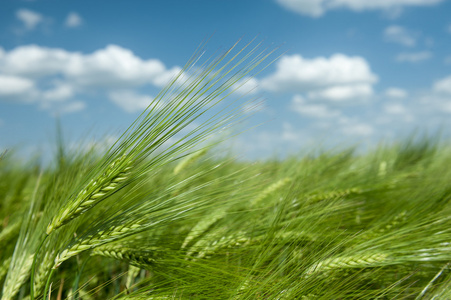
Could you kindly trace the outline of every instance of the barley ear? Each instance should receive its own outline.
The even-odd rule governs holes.
[[[0,283],[6,275],[8,271],[11,260],[11,256],[10,258],[5,259],[1,265],[0,266]]]
[[[148,269],[150,266],[155,264],[155,257],[157,253],[162,251],[159,249],[154,251],[150,250],[141,251],[136,249],[123,247],[117,247],[117,245],[108,247],[101,247],[97,248],[92,251],[91,255],[95,255],[112,258],[122,261],[128,262],[132,266],[136,267],[139,269]]]
[[[111,163],[103,173],[96,178],[91,180],[74,198],[67,203],[52,220],[48,226],[46,232],[48,235],[55,230],[84,213],[112,194],[124,185],[125,181],[129,178],[131,169],[130,162],[127,162],[128,158],[125,154]]]
[[[30,276],[30,272],[34,257],[33,254],[15,261],[20,263],[22,267],[18,268],[10,269],[10,270],[4,284],[3,289],[2,300],[14,299],[17,294],[22,286]]]
[[[284,187],[292,182],[292,179],[288,177],[284,177],[286,178],[281,179],[274,183],[270,185],[266,188],[254,199],[251,202],[252,205],[256,205],[263,201],[264,200],[269,196],[274,193],[284,188]]]
[[[384,263],[387,259],[389,255],[382,253],[374,253],[372,254],[364,254],[358,255],[329,258],[321,261],[315,264],[307,270],[307,274],[311,274],[319,272],[329,271],[337,269],[352,268],[361,268],[379,266]]]
[[[143,230],[144,226],[138,222],[130,224],[125,224],[113,226],[107,230],[101,230],[96,232],[96,233],[85,238],[80,239],[74,243],[70,245],[57,255],[55,259],[53,269],[56,269],[62,263],[70,258],[79,254],[87,250],[93,249],[97,247],[132,234]]]
[[[205,149],[199,150],[189,155],[179,162],[176,166],[173,171],[174,175],[176,175],[188,168],[200,158],[206,154],[207,153],[207,149],[203,148]]]

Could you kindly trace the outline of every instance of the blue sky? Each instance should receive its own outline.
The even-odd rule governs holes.
[[[282,57],[251,81],[255,87],[253,96],[266,98],[265,108],[254,115],[245,126],[261,125],[228,142],[243,156],[251,158],[290,153],[314,146],[374,145],[381,141],[394,141],[419,130],[432,133],[440,129],[445,137],[451,137],[451,0],[227,0],[111,1],[1,0],[0,5],[0,149],[19,147],[26,152],[49,151],[54,143],[56,116],[60,119],[66,139],[70,144],[93,139],[111,141],[133,121],[164,85],[184,64],[202,40],[214,34],[206,49],[212,52],[229,47],[240,38],[247,42],[256,36],[268,45],[281,45]]]

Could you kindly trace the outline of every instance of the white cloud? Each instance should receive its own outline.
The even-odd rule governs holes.
[[[85,109],[86,105],[84,102],[78,101],[74,101],[76,102],[70,102],[61,107],[58,111],[59,114],[65,114],[77,112],[81,111]]]
[[[40,108],[49,111],[52,115],[59,116],[64,114],[68,114],[78,112],[83,110],[86,108],[86,104],[84,102],[80,101],[71,101],[67,102],[63,102],[55,103],[47,102],[43,102],[40,104]]]
[[[241,109],[244,113],[249,114],[250,114],[258,112],[262,112],[266,110],[267,108],[263,100],[256,99],[254,100],[243,104]]]
[[[276,0],[280,5],[286,8],[302,15],[307,15],[313,17],[321,17],[327,10],[339,9],[343,8],[358,12],[368,10],[397,11],[399,13],[403,7],[412,6],[428,6],[438,4],[446,0],[379,0],[375,1],[363,0]]]
[[[396,122],[401,120],[405,122],[411,122],[414,120],[414,116],[412,114],[407,108],[406,106],[401,103],[397,103],[396,102],[392,103],[386,103],[383,107],[384,112],[389,115],[388,118],[385,118],[386,123],[390,123],[394,121],[396,121]]]
[[[287,122],[283,122],[282,127],[282,132],[280,138],[285,141],[296,142],[298,142],[300,138],[298,131],[297,133],[296,131],[291,124]]]
[[[330,58],[320,57],[308,59],[296,54],[289,56],[284,56],[276,63],[276,71],[260,81],[260,87],[266,90],[278,92],[284,92],[307,93],[310,99],[332,101],[364,100],[373,95],[373,90],[372,85],[377,82],[378,78],[371,70],[369,65],[364,58],[356,56],[351,57],[341,54],[334,54]]]
[[[65,26],[71,28],[75,28],[80,26],[83,24],[83,20],[79,14],[75,12],[70,12],[72,13],[69,13],[65,21]]]
[[[158,86],[162,86],[168,82],[170,78],[180,70],[178,67],[171,70],[167,70],[162,62],[155,59],[143,60],[135,55],[129,50],[116,45],[110,45],[103,49],[98,50],[91,54],[86,55],[72,54],[70,60],[66,66],[65,75],[77,85],[89,87],[103,87],[112,88],[123,87],[123,88],[143,85],[149,83]]]
[[[132,113],[142,111],[148,107],[149,105],[153,103],[154,99],[148,95],[144,95],[138,94],[131,90],[122,90],[118,91],[114,91],[109,93],[109,97],[111,101],[112,101],[121,108],[127,112]]]
[[[326,88],[322,90],[309,92],[308,95],[310,99],[319,99],[323,100],[336,101],[363,100],[367,99],[373,95],[373,90],[371,84],[355,84],[353,85],[339,85]]]
[[[38,78],[53,75],[61,75],[69,82],[74,85],[85,87],[107,87],[112,88],[138,86],[146,84],[152,84],[158,86],[162,86],[181,69],[177,67],[168,70],[161,61],[154,59],[144,60],[136,56],[131,50],[115,45],[108,45],[106,48],[98,50],[90,54],[84,54],[77,52],[70,52],[62,49],[54,48],[48,48],[35,45],[29,45],[16,48],[0,57],[0,69],[6,73]]]
[[[442,79],[435,82],[433,86],[433,91],[439,93],[450,95],[451,95],[451,76],[449,76],[447,77]]]
[[[256,78],[250,77],[246,77],[234,84],[233,89],[236,89],[236,93],[237,92],[241,94],[247,94],[249,95],[257,93],[259,90],[259,82]]]
[[[450,113],[451,113],[451,101],[447,101],[442,104],[442,109],[447,112]]]
[[[348,7],[353,10],[358,11],[368,10],[385,9],[389,9],[406,6],[428,6],[437,4],[442,2],[445,0],[380,0],[376,1],[360,0],[333,0],[333,6],[342,7]]]
[[[342,133],[349,135],[365,137],[371,136],[375,131],[375,129],[369,124],[364,123],[344,117],[340,120],[339,125]]]
[[[333,86],[337,86],[375,83],[378,79],[376,75],[372,73],[369,65],[364,58],[356,56],[351,57],[341,54],[335,54],[329,58],[320,57],[312,59],[306,59],[299,55],[284,56],[277,62],[275,73],[261,80],[261,87],[271,91],[283,91],[304,92]]]
[[[389,97],[390,98],[399,99],[406,98],[408,94],[404,89],[396,88],[397,87],[393,87],[385,90],[385,95]]]
[[[11,97],[22,96],[27,94],[34,90],[34,82],[26,78],[18,77],[19,76],[4,75],[0,74],[0,97]]]
[[[65,75],[68,66],[75,56],[81,56],[81,54],[68,52],[66,50],[55,48],[48,48],[35,45],[19,46],[0,57],[0,70],[5,73],[37,78],[52,75]]]
[[[406,109],[402,104],[398,103],[388,103],[390,104],[386,104],[384,108],[387,113],[392,114],[404,114],[406,113]]]
[[[295,12],[303,15],[307,15],[313,17],[317,17],[322,16],[325,12],[326,8],[323,0],[276,0],[279,4],[286,8]]]
[[[372,135],[374,133],[374,129],[371,125],[362,123],[357,123],[359,124],[353,124],[349,126],[344,126],[342,130],[345,134],[349,135],[368,136]]]
[[[53,89],[50,89],[42,92],[42,98],[49,101],[64,101],[64,100],[72,98],[75,94],[74,88],[70,85],[65,83],[57,83]]]
[[[44,21],[44,19],[43,15],[34,11],[27,9],[19,9],[16,13],[16,17],[22,22],[24,26],[27,30],[31,30],[35,29],[38,25]]]
[[[16,97],[26,98],[38,103],[46,109],[52,111],[51,106],[60,107],[59,111],[64,113],[77,111],[83,108],[81,102],[72,101],[74,97],[88,93],[94,92],[108,95],[110,99],[126,111],[131,112],[144,109],[152,101],[151,97],[133,93],[130,89],[149,86],[162,87],[180,71],[180,67],[167,68],[159,59],[143,59],[137,56],[131,50],[115,45],[111,45],[88,54],[77,52],[71,52],[63,49],[42,47],[35,45],[19,46],[9,51],[5,51],[0,47],[0,79],[6,84],[0,84],[0,93],[12,95]],[[127,103],[120,100],[119,96],[126,98]],[[66,105],[62,103],[72,103]]]
[[[408,52],[400,53],[396,58],[396,60],[399,62],[408,62],[415,63],[430,59],[432,57],[432,53],[428,51],[424,51],[420,52],[414,52],[406,53]]]
[[[299,114],[311,117],[318,118],[327,118],[336,117],[340,115],[340,111],[331,109],[328,105],[322,104],[316,104],[308,103],[303,97],[299,95],[295,95],[291,102],[291,109]]]
[[[386,40],[387,41],[397,43],[402,45],[405,46],[411,47],[416,45],[416,35],[403,27],[395,25],[391,26],[387,27],[384,32],[384,36]]]

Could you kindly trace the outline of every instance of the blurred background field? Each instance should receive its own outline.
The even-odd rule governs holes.
[[[52,299],[376,299],[446,299],[450,297],[450,236],[451,183],[449,146],[432,139],[380,147],[364,155],[354,155],[352,150],[335,152],[323,151],[288,158],[284,160],[270,159],[256,163],[240,162],[223,157],[219,159],[210,152],[198,152],[176,163],[172,163],[135,181],[53,234],[41,248],[36,269],[35,294],[41,297],[54,256],[72,243],[93,243],[92,247],[75,255],[60,265],[52,277]],[[49,209],[49,201],[59,202],[71,190],[69,186],[87,174],[99,158],[93,153],[72,153],[62,151],[49,167],[43,169],[29,161],[18,161],[10,152],[0,161],[0,218],[2,222],[0,254],[4,299],[29,299],[30,280],[29,276],[30,262],[17,260],[13,252],[22,253],[38,233]],[[155,224],[130,236],[96,245],[94,237],[126,217],[137,223],[139,212],[145,212]],[[6,295],[5,277],[13,270],[24,273],[14,279],[11,298]]]

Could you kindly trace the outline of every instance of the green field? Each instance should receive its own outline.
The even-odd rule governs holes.
[[[340,151],[313,149],[302,155],[251,162],[238,161],[230,155],[217,155],[222,151],[217,136],[223,136],[224,128],[247,118],[248,113],[240,109],[241,95],[235,96],[234,87],[266,65],[273,53],[249,43],[244,49],[232,50],[218,57],[202,58],[202,48],[185,67],[182,74],[171,82],[157,97],[158,103],[147,109],[108,150],[101,150],[96,146],[71,149],[58,141],[53,161],[41,165],[38,159],[25,160],[11,151],[2,155],[0,162],[0,280],[2,299],[58,299],[451,299],[451,150],[449,145],[435,138],[413,137],[397,144],[379,146],[363,154],[350,149]]]

